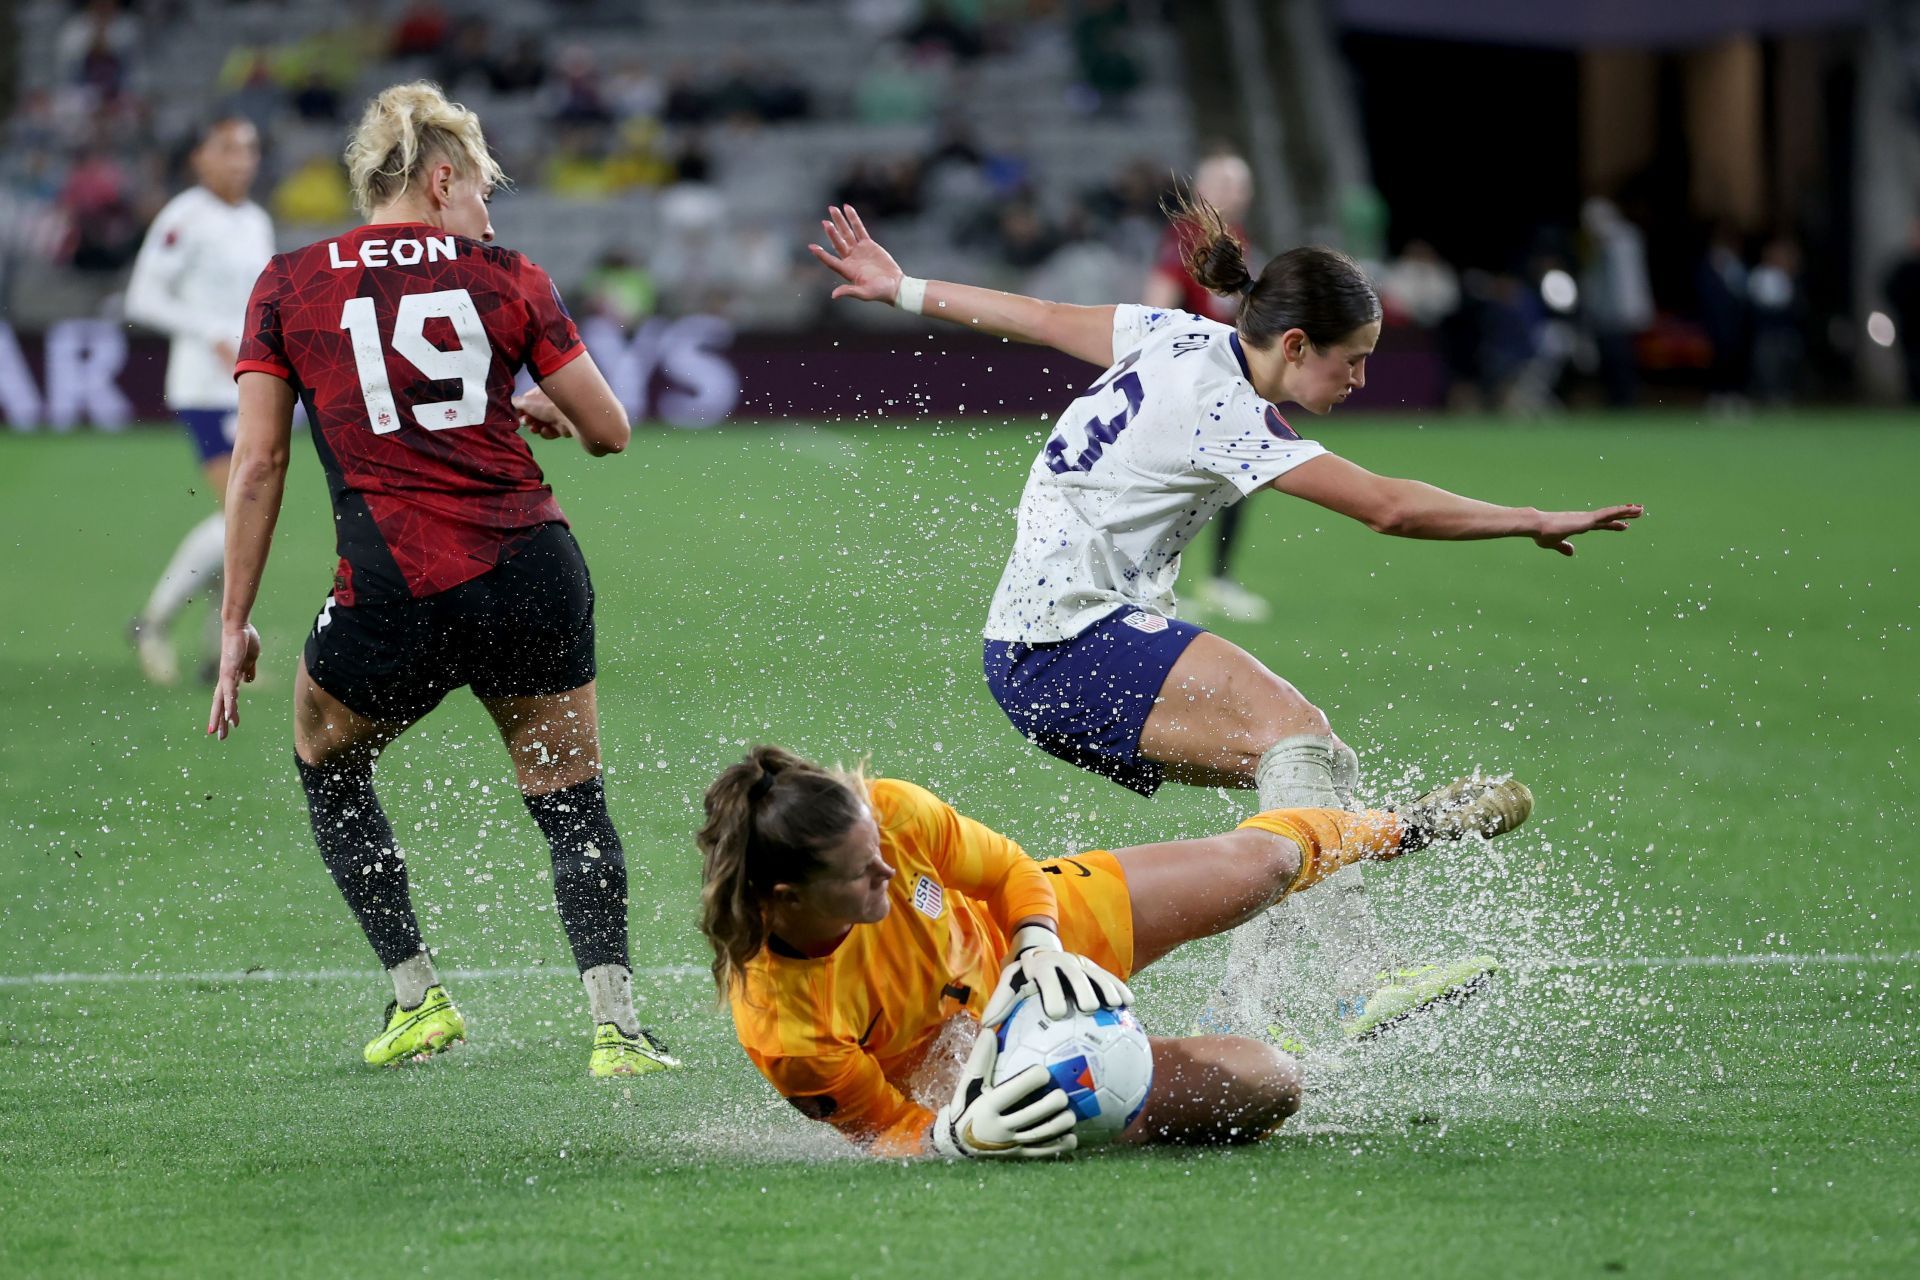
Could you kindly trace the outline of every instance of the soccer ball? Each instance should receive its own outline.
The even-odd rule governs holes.
[[[1036,997],[1022,999],[995,1032],[998,1041],[993,1083],[1000,1083],[1037,1064],[1046,1068],[1055,1084],[1065,1090],[1077,1121],[1074,1129],[1080,1146],[1100,1145],[1117,1138],[1142,1109],[1152,1084],[1152,1061],[1149,1040],[1130,1010],[1100,1010],[1090,1014],[1075,1011],[1062,1021],[1049,1018]]]

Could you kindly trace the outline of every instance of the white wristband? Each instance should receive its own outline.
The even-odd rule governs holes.
[[[899,309],[917,315],[922,314],[927,283],[924,279],[903,276],[899,284],[893,306]]]

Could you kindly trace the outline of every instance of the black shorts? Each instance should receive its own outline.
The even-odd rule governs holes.
[[[543,696],[579,688],[595,679],[594,594],[588,570],[574,537],[564,524],[543,525],[517,552],[482,576],[423,599],[340,607],[329,597],[303,650],[308,673],[317,685],[358,714],[377,721],[410,723],[431,711],[449,691],[468,684],[480,698]]]

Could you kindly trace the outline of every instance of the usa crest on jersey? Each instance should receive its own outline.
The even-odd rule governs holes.
[[[930,919],[936,919],[941,915],[944,905],[944,894],[941,885],[929,876],[922,874],[917,879],[913,894],[913,904],[917,910]]]

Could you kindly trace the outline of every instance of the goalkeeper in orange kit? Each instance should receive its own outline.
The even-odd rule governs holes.
[[[1225,931],[1360,859],[1386,860],[1439,841],[1510,832],[1531,813],[1531,793],[1514,780],[1463,780],[1431,792],[1400,813],[1287,808],[1259,814],[1222,835],[1034,861],[1013,842],[911,783],[827,770],[773,746],[760,746],[719,775],[705,796],[703,930],[714,951],[713,972],[747,1055],[780,1093],[807,1116],[830,1123],[860,1147],[879,1155],[1051,1156],[1074,1148],[1067,1094],[1023,1074],[990,1088],[994,1057],[974,1044],[979,1027],[1006,1016],[1016,993],[1035,988],[1051,1016],[1131,1003],[1124,979],[1186,942]],[[1297,1109],[1302,1078],[1294,1058],[1266,1042],[1231,1034],[1152,1039],[1155,1083],[1124,1142],[1232,1143],[1259,1140]]]

